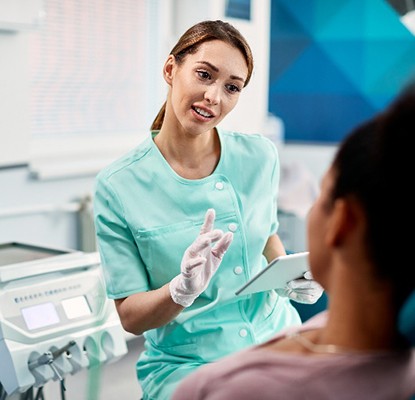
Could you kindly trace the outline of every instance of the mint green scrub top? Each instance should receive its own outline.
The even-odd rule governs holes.
[[[181,259],[186,249],[198,236],[206,212],[210,207],[216,210],[215,228],[234,232],[234,239],[221,264],[206,290],[187,308],[167,325],[145,332],[145,348],[137,362],[137,375],[146,399],[168,400],[179,381],[200,366],[252,345],[263,342],[283,328],[301,324],[299,315],[288,299],[279,297],[274,290],[252,295],[236,296],[234,292],[267,264],[262,253],[269,236],[277,232],[278,227],[276,201],[279,179],[279,163],[276,149],[272,142],[263,136],[223,131],[218,129],[221,146],[220,160],[213,174],[200,180],[184,179],[175,173],[163,157],[153,140],[154,132],[136,148],[100,172],[97,177],[94,201],[95,222],[100,255],[106,283],[108,297],[114,299],[125,298],[133,294],[160,288],[180,273]]]

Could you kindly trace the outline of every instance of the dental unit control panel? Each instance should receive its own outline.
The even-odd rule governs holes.
[[[0,244],[0,384],[8,395],[18,392],[23,393],[32,388],[44,386],[50,380],[63,380],[66,375],[74,374],[82,369],[117,360],[127,353],[125,333],[122,328],[113,302],[106,297],[105,285],[98,253],[88,253],[44,247],[21,243],[12,242]]]

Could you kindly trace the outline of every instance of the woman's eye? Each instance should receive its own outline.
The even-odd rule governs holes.
[[[206,71],[202,70],[201,70],[197,71],[197,72],[200,78],[206,80],[204,79],[209,79],[211,78],[210,74]]]
[[[237,93],[241,91],[241,89],[237,86],[233,84],[228,84],[230,85],[226,85],[227,90],[231,92],[232,93]]]

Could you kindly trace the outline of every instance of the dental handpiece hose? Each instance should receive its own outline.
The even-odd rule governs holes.
[[[43,354],[35,360],[29,362],[28,364],[30,371],[40,366],[45,365],[49,365],[52,369],[60,381],[63,382],[63,378],[59,372],[53,364],[54,361],[64,353],[68,351],[72,346],[76,344],[76,341],[71,340],[64,346],[52,352],[48,351]]]
[[[70,341],[64,346],[52,352],[48,351],[43,354],[35,360],[28,362],[29,368],[31,370],[39,366],[53,363],[55,359],[62,355],[64,353],[69,350],[69,348],[76,344],[74,340]]]

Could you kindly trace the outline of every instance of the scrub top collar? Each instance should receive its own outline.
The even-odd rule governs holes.
[[[177,174],[172,168],[160,151],[154,140],[159,131],[151,131],[151,142],[150,146],[153,149],[164,166],[166,171],[175,179],[183,183],[190,184],[196,184],[203,183],[211,179],[215,175],[219,174],[222,167],[224,157],[225,147],[225,142],[222,138],[223,134],[221,128],[215,127],[220,143],[220,156],[219,161],[215,169],[212,174],[204,178],[200,179],[187,179]]]

